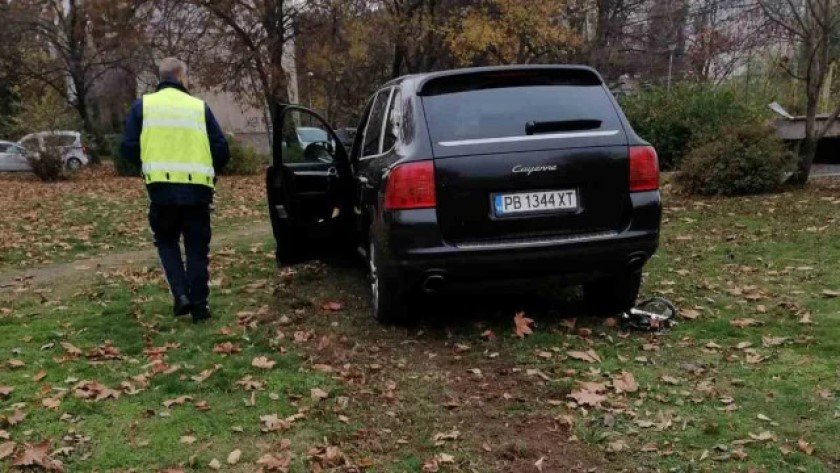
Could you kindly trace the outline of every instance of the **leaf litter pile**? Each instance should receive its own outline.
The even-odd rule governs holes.
[[[836,440],[839,416],[837,356],[840,337],[840,249],[837,245],[840,189],[828,181],[802,191],[750,198],[697,200],[668,195],[661,251],[647,268],[644,293],[668,297],[680,307],[682,322],[667,335],[620,332],[615,319],[588,318],[574,292],[526,287],[440,298],[418,304],[419,322],[403,327],[380,327],[368,314],[362,269],[314,262],[274,272],[270,244],[224,246],[212,254],[214,321],[199,327],[171,318],[167,289],[156,268],[127,267],[99,275],[96,283],[60,299],[43,287],[14,295],[0,305],[0,467],[47,471],[136,470],[183,471],[489,471],[522,472],[651,470],[673,468],[712,471],[832,471],[840,457]]]

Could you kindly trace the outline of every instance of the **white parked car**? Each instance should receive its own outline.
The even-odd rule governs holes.
[[[26,158],[26,152],[19,144],[8,141],[0,141],[0,172],[30,171],[31,168]]]
[[[45,151],[48,147],[55,146],[61,148],[62,158],[66,167],[69,171],[74,171],[88,164],[90,160],[87,152],[87,148],[83,145],[80,133],[75,131],[55,131],[48,131],[33,133],[25,136],[16,143],[23,148],[26,152],[35,153],[39,153]],[[27,168],[23,170],[30,170],[27,163]]]

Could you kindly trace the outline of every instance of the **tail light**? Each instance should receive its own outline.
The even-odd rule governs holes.
[[[629,188],[631,192],[637,192],[657,190],[659,187],[659,172],[658,157],[655,150],[652,146],[631,146],[629,149],[629,161],[630,165],[629,180]]]
[[[384,201],[386,210],[397,210],[431,208],[436,206],[434,168],[433,161],[420,161],[399,165],[391,170],[386,184]]]

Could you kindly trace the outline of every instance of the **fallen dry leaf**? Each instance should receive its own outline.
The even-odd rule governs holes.
[[[170,408],[175,405],[181,406],[187,402],[192,402],[193,398],[190,396],[184,395],[173,399],[164,401],[162,404],[165,408]]]
[[[42,406],[48,409],[58,410],[61,404],[61,399],[57,397],[50,397],[42,399]]]
[[[699,311],[695,309],[684,309],[680,311],[679,312],[680,317],[684,318],[688,320],[692,320],[696,319],[701,315],[700,311]]]
[[[622,371],[617,377],[613,379],[613,386],[616,392],[620,394],[620,393],[625,392],[630,393],[638,391],[639,387],[632,373],[626,371]]]
[[[6,419],[6,423],[10,426],[18,425],[24,421],[27,415],[22,409],[17,409]]]
[[[581,351],[568,351],[566,354],[572,358],[590,363],[600,363],[601,359],[597,353],[591,349],[585,352]]]
[[[677,378],[667,375],[662,375],[660,379],[664,382],[668,384],[674,385],[678,385],[680,382]]]
[[[32,378],[33,381],[38,382],[45,378],[47,376],[47,372],[44,370],[40,370],[39,372],[35,374]]]
[[[230,453],[227,458],[227,463],[230,465],[236,465],[239,461],[241,457],[242,453],[240,449],[236,449],[231,452]]]
[[[835,298],[840,297],[840,291],[836,290],[832,290],[826,289],[822,291],[821,295],[826,298]]]
[[[14,457],[12,466],[38,466],[47,471],[55,471],[62,472],[64,471],[62,462],[50,458],[50,441],[46,440],[38,444],[25,444],[18,454]]]
[[[730,324],[736,327],[741,328],[745,328],[751,326],[758,325],[761,323],[755,319],[749,318],[737,318],[730,321]]]
[[[101,401],[109,398],[118,399],[121,393],[119,391],[108,388],[95,381],[81,381],[73,386],[74,395],[78,398],[85,399],[91,399],[95,401]]]
[[[517,312],[514,318],[515,334],[520,338],[524,338],[524,337],[533,333],[532,326],[534,324],[534,320],[530,318],[526,317],[524,312]]]
[[[602,402],[606,400],[606,396],[589,391],[583,390],[578,390],[566,395],[580,405],[586,405],[594,407],[598,407]]]
[[[264,386],[263,382],[255,380],[250,376],[246,376],[236,382],[237,385],[243,387],[247,391],[262,390]]]
[[[809,325],[813,323],[810,311],[804,310],[806,311],[803,311],[799,320],[798,319],[798,323],[805,325]]]
[[[780,345],[787,341],[789,337],[778,337],[762,336],[762,346],[767,347],[771,347]]]
[[[224,342],[214,346],[213,351],[215,353],[231,355],[233,354],[237,354],[241,352],[241,348],[237,345],[230,342]]]
[[[213,470],[220,470],[222,465],[221,466],[221,462],[218,459],[214,458],[208,463],[208,467]]]
[[[110,360],[116,360],[123,359],[119,349],[113,346],[112,342],[109,340],[88,352],[87,357],[88,359],[97,361]]]
[[[222,367],[222,365],[217,364],[210,368],[206,369],[197,375],[192,376],[191,379],[197,383],[202,383],[212,375],[216,371]]]
[[[5,399],[10,396],[10,395],[14,390],[14,388],[9,386],[4,386],[0,385],[0,399]]]
[[[813,445],[808,442],[803,438],[800,438],[797,443],[799,450],[809,456],[813,454],[814,449]]]
[[[8,457],[13,453],[17,443],[10,441],[0,443],[0,461]]]
[[[79,350],[76,346],[69,342],[61,342],[61,346],[70,358],[74,358],[82,356],[82,350]]]
[[[279,454],[265,454],[257,460],[257,464],[261,465],[264,471],[271,472],[288,473],[291,462],[291,454],[288,452],[283,452]]]
[[[268,432],[281,431],[289,429],[292,423],[278,417],[277,414],[266,415],[260,416],[261,425],[261,432]]]
[[[26,364],[26,363],[21,360],[16,359],[12,359],[7,362],[7,364],[10,368],[15,369],[21,368],[27,365]]]
[[[339,311],[343,309],[343,304],[340,302],[332,301],[328,301],[330,302],[326,302],[322,305],[322,309],[326,311]]]
[[[327,392],[319,388],[314,388],[310,389],[311,399],[316,402],[321,401],[319,400],[327,399],[329,396]]]
[[[263,369],[267,369],[265,370],[271,369],[275,366],[276,362],[264,356],[256,357],[252,360],[252,366],[258,368]]]

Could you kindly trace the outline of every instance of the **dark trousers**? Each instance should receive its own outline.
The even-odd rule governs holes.
[[[163,268],[172,293],[175,298],[186,295],[197,310],[206,309],[209,292],[208,284],[209,278],[209,245],[211,240],[210,209],[209,205],[160,205],[152,203],[149,209],[149,220]],[[186,258],[186,266],[183,261],[179,242],[183,235]]]

